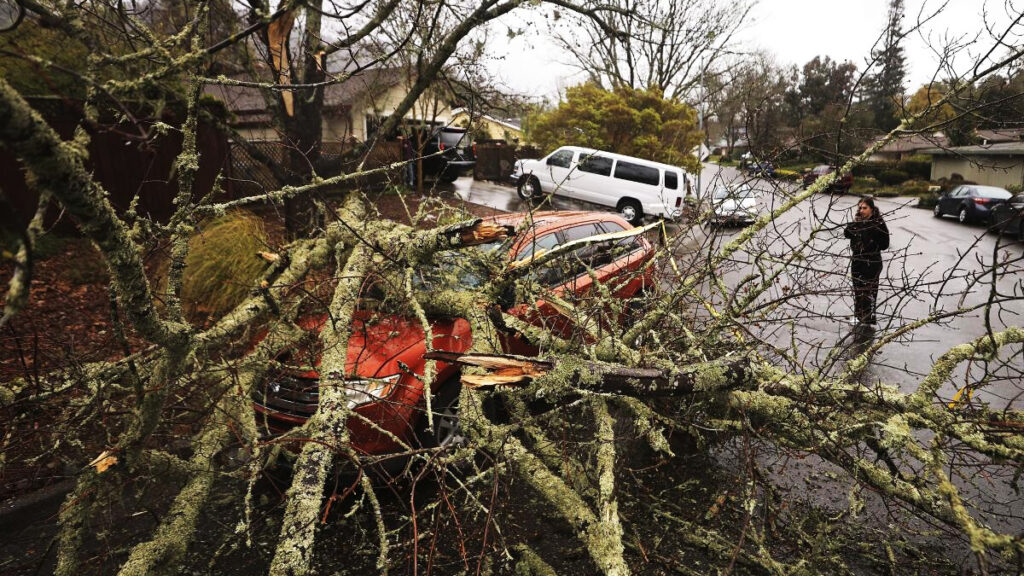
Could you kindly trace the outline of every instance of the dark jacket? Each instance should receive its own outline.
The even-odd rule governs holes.
[[[852,264],[854,270],[881,265],[881,256],[880,251],[889,248],[889,232],[884,220],[879,216],[867,220],[850,222],[845,226],[844,235],[851,240]]]

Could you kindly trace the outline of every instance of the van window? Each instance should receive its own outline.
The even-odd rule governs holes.
[[[615,172],[615,178],[655,186],[659,185],[660,179],[659,169],[623,161],[620,160],[616,165]]]
[[[676,190],[678,187],[678,175],[676,172],[666,171],[665,174],[665,189]]]
[[[570,150],[561,150],[551,155],[547,160],[547,165],[552,166],[556,166],[566,168],[570,166],[574,152]]]
[[[578,169],[582,172],[591,173],[603,176],[610,176],[611,174],[613,159],[600,156],[595,154],[586,156],[581,162]]]

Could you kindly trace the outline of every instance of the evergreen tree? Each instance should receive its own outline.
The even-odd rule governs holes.
[[[899,123],[899,113],[902,108],[906,70],[906,61],[903,49],[900,43],[903,38],[902,22],[904,11],[904,0],[890,0],[887,22],[881,49],[872,51],[872,60],[877,72],[869,75],[865,81],[865,100],[873,114],[875,126],[880,130],[889,131]]]

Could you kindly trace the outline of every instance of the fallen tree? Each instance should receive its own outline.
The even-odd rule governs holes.
[[[1024,415],[1012,397],[1002,406],[973,401],[971,395],[1008,381],[1019,394],[1024,329],[992,319],[991,311],[1021,295],[1000,293],[999,280],[1019,272],[1019,261],[994,258],[968,281],[993,280],[984,301],[891,326],[867,347],[840,346],[815,363],[792,327],[799,313],[813,314],[822,276],[843,278],[835,253],[819,248],[828,239],[824,219],[799,235],[782,229],[786,217],[831,183],[828,177],[801,191],[779,190],[780,204],[730,241],[692,252],[678,249],[688,232],[665,238],[654,262],[663,280],[632,312],[603,285],[578,298],[555,294],[530,278],[530,272],[591,243],[654,231],[640,230],[570,242],[522,261],[508,262],[472,247],[502,240],[517,231],[476,218],[423,229],[378,219],[361,190],[348,191],[324,216],[323,229],[277,249],[248,299],[207,327],[188,322],[181,309],[180,286],[189,236],[203,215],[316,193],[353,178],[345,173],[247,199],[221,203],[191,195],[201,70],[188,67],[186,139],[176,170],[180,189],[172,222],[154,231],[171,245],[167,288],[157,290],[139,256],[142,232],[116,213],[83,163],[81,140],[62,141],[22,97],[0,78],[0,143],[17,156],[42,194],[40,215],[51,196],[97,247],[110,270],[113,314],[149,344],[117,360],[76,365],[41,377],[45,385],[18,380],[2,384],[0,402],[12,419],[46,404],[76,414],[54,429],[76,459],[76,484],[60,509],[56,572],[178,573],[188,569],[220,571],[224,564],[257,549],[248,566],[275,574],[319,573],[325,567],[356,572],[484,570],[501,573],[627,573],[669,569],[776,574],[899,570],[902,561],[954,571],[960,562],[911,538],[864,551],[855,519],[867,505],[907,511],[899,522],[920,522],[967,546],[979,571],[1019,570],[1024,546],[1019,530],[996,521],[985,507],[990,488],[973,481],[981,476],[1000,490],[1017,490],[1024,457]],[[434,362],[459,364],[458,419],[464,442],[442,446],[413,445],[399,438],[397,454],[360,454],[349,435],[359,416],[341,387],[356,313],[368,309],[401,313],[419,322],[429,344],[432,318],[465,319],[473,337],[466,353],[430,351],[422,380],[428,390],[436,376]],[[989,312],[986,334],[948,349],[912,389],[862,377],[879,348],[927,324],[978,309]],[[250,402],[260,385],[280,372],[280,353],[306,346],[313,339],[319,351],[316,412],[283,435],[267,436]],[[833,515],[784,496],[760,453],[783,459],[815,459],[848,495],[849,505]],[[129,57],[165,58],[153,75],[202,60],[205,20],[201,9],[180,38],[166,40]],[[477,285],[416,285],[413,276],[456,250],[490,273]],[[5,319],[26,306],[37,223],[27,233],[21,268],[10,278]],[[574,328],[561,334],[508,313],[512,305],[550,303]],[[689,459],[679,448],[701,454],[701,465],[722,469],[723,485],[679,471]],[[508,356],[501,342],[520,337],[539,350],[537,357]],[[264,482],[283,474],[287,487],[270,503]],[[538,535],[550,529],[574,550],[561,553]],[[737,445],[744,447],[732,471],[720,461]],[[511,2],[474,15],[480,20],[519,6]],[[329,318],[313,333],[302,320],[318,313]],[[304,287],[310,282],[330,291],[326,300]],[[668,476],[668,485],[650,480],[648,467]],[[510,512],[513,494],[526,502],[518,516]],[[380,471],[401,458],[405,461],[398,475]],[[908,299],[926,294],[925,287],[906,285]],[[435,411],[428,393],[424,407],[429,427]],[[1019,60],[1016,52],[979,76]],[[952,399],[942,391],[963,377]],[[135,531],[139,508],[149,523]],[[789,239],[782,255],[769,244]],[[429,489],[433,496],[423,503],[414,496]],[[888,136],[911,129],[913,117]],[[77,18],[65,24],[81,35]]]

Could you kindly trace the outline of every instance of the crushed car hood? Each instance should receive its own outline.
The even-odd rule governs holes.
[[[345,367],[346,375],[375,378],[379,378],[411,371],[419,373],[418,368],[424,363],[423,356],[426,351],[426,341],[422,325],[417,319],[396,315],[387,315],[364,311],[357,311],[352,320]],[[465,319],[437,319],[430,321],[434,349],[453,352],[463,352],[469,349],[472,341],[469,324]],[[325,315],[302,322],[302,328],[318,334],[328,319]],[[316,378],[319,361],[318,354],[314,367],[300,370],[301,376]]]

